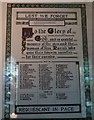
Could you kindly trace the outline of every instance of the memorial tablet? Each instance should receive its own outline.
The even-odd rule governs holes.
[[[90,85],[88,81],[89,77],[88,48],[87,30],[86,17],[86,4],[34,4],[8,3],[7,6],[6,41],[6,60],[5,58],[6,63],[5,70],[6,70],[5,75],[5,98],[4,117],[7,118],[31,119],[52,118],[67,118],[72,120],[80,117],[80,120],[85,119],[90,116],[89,111],[90,106],[88,106],[86,101],[91,102],[90,91]],[[88,111],[89,116],[86,115]]]

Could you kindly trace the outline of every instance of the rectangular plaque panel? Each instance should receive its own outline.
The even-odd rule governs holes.
[[[88,110],[90,110],[92,106],[88,106],[86,101],[90,102],[91,100],[90,96],[88,95],[88,91],[90,87],[90,83],[86,80],[90,77],[89,76],[88,51],[86,23],[86,4],[23,4],[11,3],[7,5],[7,28],[6,33],[7,31],[6,38],[6,63],[5,70],[6,68],[5,91],[5,101],[4,114],[4,118],[19,118],[23,119],[38,118],[38,119],[43,118],[59,118],[78,119],[76,118],[84,119],[89,118],[91,114]],[[88,116],[86,115],[88,111]]]

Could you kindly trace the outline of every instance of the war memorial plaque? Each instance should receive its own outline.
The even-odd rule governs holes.
[[[31,119],[52,118],[66,118],[70,119],[71,118],[76,120],[77,118],[84,119],[87,117],[87,113],[89,108],[86,102],[91,100],[87,94],[91,84],[85,84],[89,78],[89,73],[88,52],[87,35],[86,12],[86,4],[34,4],[8,3],[7,6],[6,39],[6,56],[5,60],[6,62],[5,71],[6,69],[5,76],[5,100],[4,117],[7,118]]]

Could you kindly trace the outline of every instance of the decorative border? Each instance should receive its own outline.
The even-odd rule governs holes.
[[[82,29],[83,49],[83,58],[84,62],[83,60],[84,68],[84,75],[85,91],[85,100],[86,106],[87,118],[85,119],[84,120],[89,120],[93,119],[91,117],[91,105],[88,105],[88,103],[91,103],[90,86],[89,68],[88,54],[88,50],[87,35],[86,18],[86,9],[85,4],[30,4],[18,3],[20,4],[16,3],[12,3],[7,4],[7,25],[6,32],[7,30],[6,35],[6,59],[5,63],[6,61],[5,72],[5,99],[4,103],[5,101],[4,108],[4,118],[10,118],[10,87],[11,83],[10,85],[11,68],[11,22],[12,12],[12,8],[81,8]],[[83,119],[84,118],[79,118],[79,120],[83,120]],[[73,119],[72,117],[72,119],[68,119],[69,120],[73,120]],[[68,120],[67,119],[63,119],[66,120]],[[76,120],[78,119],[74,119],[75,120]]]
[[[87,30],[86,15],[86,8],[84,7],[81,8],[81,12],[82,26],[82,32],[83,46],[83,57],[84,71],[84,77],[85,91],[85,101],[87,117],[91,117],[91,111],[90,113],[91,110],[91,106],[92,108],[91,103],[91,95],[90,91],[91,93],[90,88],[90,78],[89,73],[90,75],[89,70],[89,64],[88,51],[88,47],[87,34]]]
[[[4,118],[10,118],[10,88],[11,82],[10,84],[11,70],[11,20],[12,10],[10,6],[11,5],[8,5],[7,16],[7,27],[6,32],[7,30],[6,35],[6,49],[5,64],[5,92],[4,90],[5,94],[4,109]]]

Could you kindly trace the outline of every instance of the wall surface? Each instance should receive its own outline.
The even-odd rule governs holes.
[[[31,0],[33,1],[29,0],[0,0],[2,2],[43,2],[41,3],[45,2],[43,3],[48,2],[92,2],[94,0]]]
[[[0,120],[2,117],[2,38],[1,40],[2,36],[2,32],[1,30],[2,26],[1,28],[2,23],[1,20],[2,22],[2,18],[1,14],[2,16],[1,12],[0,13]],[[0,11],[1,11],[1,1],[0,3]]]

